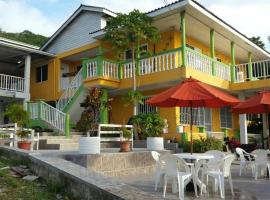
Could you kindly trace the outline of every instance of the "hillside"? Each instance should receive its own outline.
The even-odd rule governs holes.
[[[0,37],[1,37],[5,38],[22,42],[33,45],[40,47],[47,41],[48,37],[42,36],[44,35],[35,34],[30,31],[26,30],[22,32],[18,33],[7,32],[3,31],[0,28]]]

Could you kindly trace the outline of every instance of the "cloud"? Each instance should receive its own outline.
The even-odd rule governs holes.
[[[5,31],[16,32],[20,32],[24,30],[29,30],[34,32],[48,36],[49,36],[54,33],[59,25],[60,24],[56,22],[57,20],[53,21],[44,16],[40,10],[32,6],[25,1],[23,0],[0,0],[0,28]],[[48,0],[51,1],[57,1],[55,0]]]

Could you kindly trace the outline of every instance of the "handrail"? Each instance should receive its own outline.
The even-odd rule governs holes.
[[[65,90],[59,99],[56,105],[56,108],[63,111],[66,106],[67,105],[69,104],[72,98],[75,94],[79,88],[82,84],[83,79],[82,74],[82,67],[72,80],[67,89],[65,89]]]
[[[24,92],[25,88],[24,87],[24,78],[15,76],[8,75],[4,74],[0,74],[0,89],[5,90],[20,92]]]

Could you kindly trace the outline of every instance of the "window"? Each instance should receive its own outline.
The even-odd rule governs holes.
[[[157,107],[151,106],[147,104],[146,105],[146,101],[151,97],[146,97],[145,99],[144,97],[143,104],[139,104],[138,107],[138,114],[142,113],[146,113],[157,112]]]
[[[193,125],[204,126],[205,124],[205,116],[206,110],[209,108],[193,108]],[[183,124],[190,124],[190,107],[181,107],[180,110],[180,123]],[[210,109],[209,110],[210,112]]]
[[[221,128],[232,128],[232,115],[230,110],[232,109],[229,107],[224,107],[220,109],[220,124]]]
[[[46,64],[47,65],[43,65],[41,66],[36,68],[36,81],[37,83],[45,81],[48,79],[48,65]]]
[[[133,52],[133,50],[131,49],[127,50],[125,52],[125,60],[132,60]],[[148,50],[148,45],[146,44],[144,44],[140,46],[141,56],[144,55],[146,55]],[[135,51],[134,54],[136,53]]]

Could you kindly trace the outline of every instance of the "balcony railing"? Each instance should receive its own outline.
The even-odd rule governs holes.
[[[2,74],[0,74],[0,90],[14,91],[17,92],[24,92],[24,78],[20,77],[13,76]]]
[[[239,64],[235,66],[235,78],[236,82],[242,82],[255,80],[262,79],[270,78],[270,60],[262,60],[264,61],[260,61],[249,63]]]

